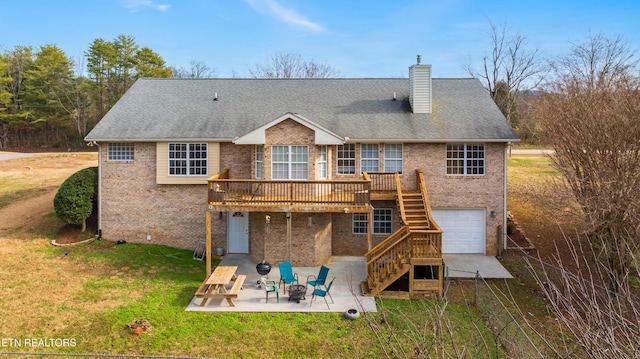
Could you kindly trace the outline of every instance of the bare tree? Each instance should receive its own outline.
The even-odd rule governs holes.
[[[205,63],[201,61],[193,59],[189,61],[190,67],[189,71],[183,68],[172,68],[172,78],[213,78],[217,76],[217,71],[211,68]]]
[[[512,126],[517,127],[518,119],[515,99],[521,91],[534,88],[540,83],[545,71],[545,66],[540,60],[541,55],[538,49],[528,49],[526,39],[518,33],[514,35],[508,34],[506,25],[498,26],[490,21],[491,54],[484,57],[483,62],[483,69],[479,71],[474,70],[470,64],[465,66],[466,70],[470,75],[478,78],[482,81],[496,103]]]
[[[325,78],[338,77],[339,73],[336,69],[326,64],[316,62],[315,60],[304,60],[299,54],[290,52],[277,52],[264,62],[256,64],[248,69],[250,76],[256,78]]]
[[[627,280],[623,280],[614,294],[602,284],[607,282],[612,274],[611,269],[597,264],[598,260],[592,256],[597,249],[587,244],[583,247],[578,240],[571,240],[565,237],[569,254],[557,253],[558,264],[551,264],[530,258],[526,259],[528,268],[542,290],[548,303],[558,322],[559,337],[569,337],[573,340],[557,340],[557,344],[564,343],[564,349],[560,344],[555,352],[560,357],[560,353],[572,353],[572,357],[612,359],[610,358],[638,358],[638,337],[640,333],[640,308],[637,296]],[[635,267],[627,276],[637,278],[640,273]],[[605,243],[598,247],[608,247]],[[566,270],[574,267],[574,271]]]
[[[638,242],[640,230],[640,154],[640,82],[636,75],[637,59],[620,38],[609,39],[602,35],[592,36],[583,44],[574,44],[569,55],[559,58],[552,66],[556,76],[548,85],[537,104],[536,115],[549,137],[550,142],[556,151],[554,162],[565,178],[582,210],[590,227],[587,235],[598,254],[599,263],[611,273],[609,283],[614,291],[632,268],[637,265],[633,259],[640,248]]]

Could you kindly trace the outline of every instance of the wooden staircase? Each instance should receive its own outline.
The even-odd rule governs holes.
[[[417,191],[403,193],[401,189],[399,175],[396,173],[396,199],[401,220],[404,225],[371,250],[366,254],[368,274],[367,280],[361,283],[362,290],[365,295],[385,295],[384,290],[393,284],[399,279],[407,274],[409,275],[408,293],[410,298],[415,296],[436,294],[440,299],[443,288],[443,274],[444,263],[442,259],[442,231],[432,217],[425,184],[422,172],[417,170]]]
[[[425,207],[425,201],[421,192],[412,192],[404,193],[401,194],[403,200],[397,203],[402,203],[407,225],[410,230],[426,230],[430,229],[430,222],[427,211]],[[401,214],[402,211],[398,210]]]

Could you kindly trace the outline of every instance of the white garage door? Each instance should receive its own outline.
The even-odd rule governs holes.
[[[443,253],[485,253],[486,232],[485,221],[485,209],[433,209],[432,212],[435,220],[443,230],[442,245],[442,249]]]

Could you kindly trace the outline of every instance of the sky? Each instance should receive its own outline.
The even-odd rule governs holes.
[[[634,51],[640,48],[640,1],[542,0],[535,1],[461,0],[321,0],[32,0],[0,0],[0,23],[3,29],[0,33],[0,52],[10,50],[17,46],[32,46],[35,50],[44,45],[56,45],[78,64],[82,65],[85,52],[96,38],[111,42],[120,34],[134,37],[137,45],[150,48],[164,59],[167,65],[188,70],[190,61],[199,61],[216,71],[216,77],[249,77],[247,69],[259,63],[265,63],[277,52],[300,54],[302,58],[331,66],[343,77],[363,78],[408,77],[408,66],[416,63],[416,55],[421,54],[423,64],[431,64],[433,77],[469,77],[465,65],[481,71],[483,58],[491,52],[492,47],[489,35],[490,23],[506,26],[507,34],[524,36],[527,49],[537,50],[545,57],[561,56],[567,53],[572,43],[583,43],[592,35],[603,34],[609,37],[621,36]]]

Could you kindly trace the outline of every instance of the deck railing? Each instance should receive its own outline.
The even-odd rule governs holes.
[[[285,180],[253,180],[216,178],[212,177],[209,181],[209,203],[227,205],[272,205],[276,206],[293,205],[307,205],[342,206],[346,205],[363,206],[370,203],[370,181],[361,180],[351,181],[307,181]]]
[[[394,193],[396,190],[396,183],[395,178],[397,174],[396,172],[363,172],[363,179],[371,181],[371,192],[388,193]]]
[[[418,231],[414,230],[410,231],[408,226],[403,226],[371,250],[365,254],[367,261],[367,267],[370,284],[374,283],[378,283],[391,275],[400,267],[409,263],[411,259],[430,259],[442,257],[442,246],[441,237],[442,232],[439,228],[432,230]]]

